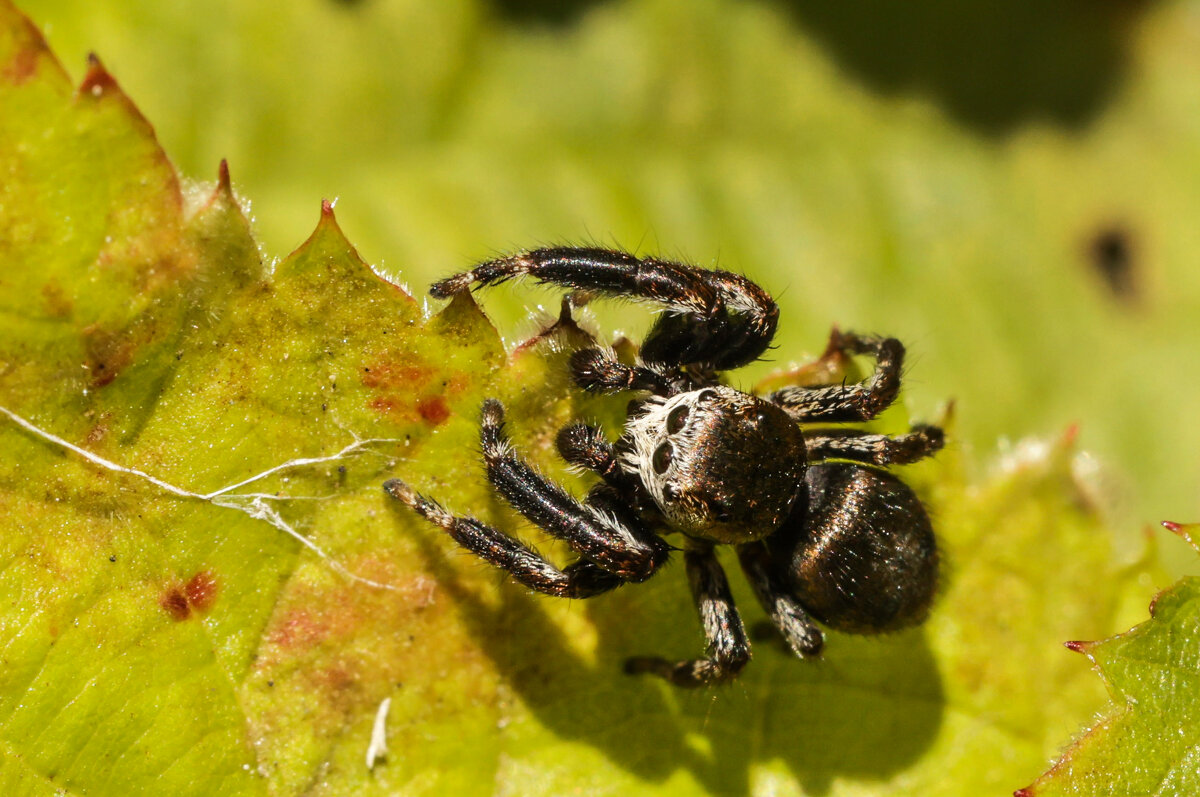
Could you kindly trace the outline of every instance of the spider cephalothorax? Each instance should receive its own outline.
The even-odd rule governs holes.
[[[806,462],[805,443],[799,428],[782,409],[758,398],[727,387],[717,385],[644,402],[627,420],[625,431],[617,445],[618,465],[632,477],[638,478],[672,527],[691,536],[725,544],[735,544],[765,537],[780,527],[800,495]]]
[[[774,334],[779,310],[766,292],[742,276],[600,249],[554,247],[487,262],[434,285],[430,293],[439,298],[524,275],[589,293],[653,301],[665,307],[632,366],[595,347],[575,352],[570,362],[575,383],[590,392],[637,392],[618,441],[610,442],[599,428],[576,423],[561,430],[556,444],[563,459],[602,478],[583,502],[577,500],[517,457],[503,432],[503,407],[493,399],[484,403],[480,438],[489,481],[516,510],[545,532],[565,542],[580,558],[561,570],[517,540],[472,518],[455,516],[397,479],[386,483],[388,492],[446,531],[458,543],[534,590],[562,597],[588,597],[649,578],[667,561],[671,549],[662,535],[677,533],[708,645],[705,658],[677,661],[644,656],[628,660],[627,671],[653,673],[686,687],[734,678],[750,658],[749,643],[713,547],[732,544],[760,603],[798,656],[815,656],[824,643],[815,621],[851,633],[880,633],[919,623],[926,617],[938,584],[938,552],[927,514],[911,489],[884,468],[921,459],[942,447],[941,429],[920,425],[904,436],[891,437],[849,428],[810,425],[870,420],[895,401],[904,351],[897,340],[835,333],[831,349],[875,357],[876,372],[862,383],[787,387],[760,398],[718,382],[717,372],[742,366],[763,354]]]

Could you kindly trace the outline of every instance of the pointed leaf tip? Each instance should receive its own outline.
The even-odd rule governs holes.
[[[318,223],[310,240],[322,233],[334,234],[341,242],[341,246],[353,250],[353,246],[345,236],[337,221],[334,210],[336,200],[322,199],[320,215]]]
[[[1033,797],[1033,793],[1034,794],[1030,788],[1023,788],[1013,791],[1013,797]]]
[[[1200,524],[1192,523],[1181,523],[1170,521],[1162,521],[1161,526],[1184,539],[1190,546],[1198,552],[1200,552]]]
[[[98,95],[107,90],[114,89],[118,86],[115,80],[103,65],[96,53],[89,53],[87,57],[88,69],[78,88],[78,95]]]
[[[1086,641],[1068,641],[1062,644],[1071,651],[1086,655],[1094,645],[1094,642]]]
[[[218,167],[217,184],[206,202],[206,206],[221,203],[232,205],[237,205],[232,191],[231,180],[227,160],[222,158]]]

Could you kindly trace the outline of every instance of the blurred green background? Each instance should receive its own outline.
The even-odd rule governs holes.
[[[775,359],[735,376],[741,383],[821,349],[830,324],[897,335],[911,350],[906,399],[913,417],[930,418],[947,398],[957,401],[957,441],[981,473],[995,460],[997,441],[1054,436],[1073,423],[1100,466],[1092,490],[1114,517],[1126,551],[1137,547],[1143,526],[1162,519],[1200,520],[1200,318],[1200,2],[1025,0],[994,2],[823,3],[803,0],[597,0],[559,3],[533,0],[175,1],[25,0],[22,4],[75,77],[83,75],[85,53],[96,52],[145,114],[184,177],[210,181],[225,157],[269,258],[279,258],[300,244],[315,225],[321,197],[338,197],[338,220],[365,259],[416,288],[496,252],[555,242],[597,242],[744,271],[778,296],[783,312]],[[485,303],[510,341],[523,331],[526,304],[554,302],[549,292],[495,291]],[[605,323],[637,332],[627,307],[601,313]],[[1169,562],[1194,561],[1180,542],[1163,539]]]

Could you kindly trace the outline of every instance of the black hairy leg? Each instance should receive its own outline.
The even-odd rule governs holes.
[[[788,586],[773,573],[770,552],[761,541],[738,546],[739,561],[760,603],[774,625],[782,634],[788,645],[798,657],[804,658],[818,655],[824,646],[824,636]]]
[[[626,672],[633,674],[647,673],[659,676],[678,686],[695,687],[725,682],[735,678],[750,660],[750,647],[742,621],[736,609],[726,576],[711,548],[685,551],[684,559],[694,600],[697,606],[707,643],[707,657],[689,660],[671,661],[656,657],[636,657],[626,660]]]
[[[505,534],[474,519],[454,516],[436,502],[417,493],[398,479],[386,481],[384,488],[388,494],[410,507],[423,517],[447,532],[456,543],[496,567],[505,571],[517,582],[538,592],[558,597],[573,598],[586,598],[609,591],[625,583],[621,577],[602,569],[593,562],[580,560],[560,570],[531,549]]]
[[[598,474],[607,483],[617,487],[627,487],[636,482],[620,468],[613,445],[607,438],[603,430],[597,427],[580,423],[566,426],[559,431],[556,440],[556,447],[561,457],[569,464]]]
[[[758,358],[770,344],[778,322],[778,307],[769,295],[753,282],[730,272],[702,269],[654,258],[640,258],[625,252],[595,248],[555,247],[534,250],[482,263],[474,268],[435,283],[429,292],[440,299],[468,290],[474,284],[489,286],[526,274],[547,283],[611,297],[649,300],[666,308],[642,344],[641,357],[644,362],[672,366],[695,365],[714,370],[737,368]]]
[[[767,396],[768,400],[782,407],[799,422],[849,422],[870,420],[890,406],[897,396],[900,388],[900,377],[905,351],[903,345],[896,339],[834,332],[829,348],[847,354],[872,355],[876,361],[875,373],[862,382],[848,385],[786,387]]]
[[[916,424],[908,434],[893,436],[871,434],[855,429],[819,429],[806,431],[805,438],[809,461],[847,460],[869,465],[882,466],[910,464],[940,451],[944,443],[944,433],[940,427]]]
[[[565,542],[573,551],[607,571],[627,580],[638,582],[650,577],[666,560],[669,549],[661,539],[638,528],[632,518],[614,505],[596,506],[582,503],[542,475],[514,454],[503,429],[503,408],[497,400],[489,399],[483,405],[480,440],[489,480],[512,507],[532,523],[550,535]]]
[[[556,440],[558,450],[563,459],[573,466],[597,473],[605,482],[594,486],[588,494],[587,504],[600,510],[617,515],[635,515],[643,525],[647,517],[652,518],[656,515],[652,498],[637,479],[621,468],[616,449],[600,428],[583,424],[572,424],[561,429]],[[658,524],[650,523],[645,530],[662,531]],[[661,546],[670,547],[657,536],[650,538]],[[634,520],[631,525],[640,524]]]
[[[670,396],[691,388],[691,381],[682,375],[670,375],[642,365],[627,365],[618,361],[599,349],[590,348],[578,350],[572,354],[570,361],[571,375],[576,384],[588,391],[609,394],[625,391],[646,391],[663,396]]]

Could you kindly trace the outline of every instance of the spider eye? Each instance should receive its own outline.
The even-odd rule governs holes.
[[[717,392],[710,389],[705,389],[700,392],[697,398],[697,401],[709,401],[717,397]]]
[[[656,474],[660,475],[666,472],[670,464],[673,452],[673,449],[670,443],[663,443],[653,452],[651,464]]]
[[[683,428],[689,413],[689,408],[686,406],[678,406],[669,413],[666,423],[666,429],[668,434],[675,434]]]

